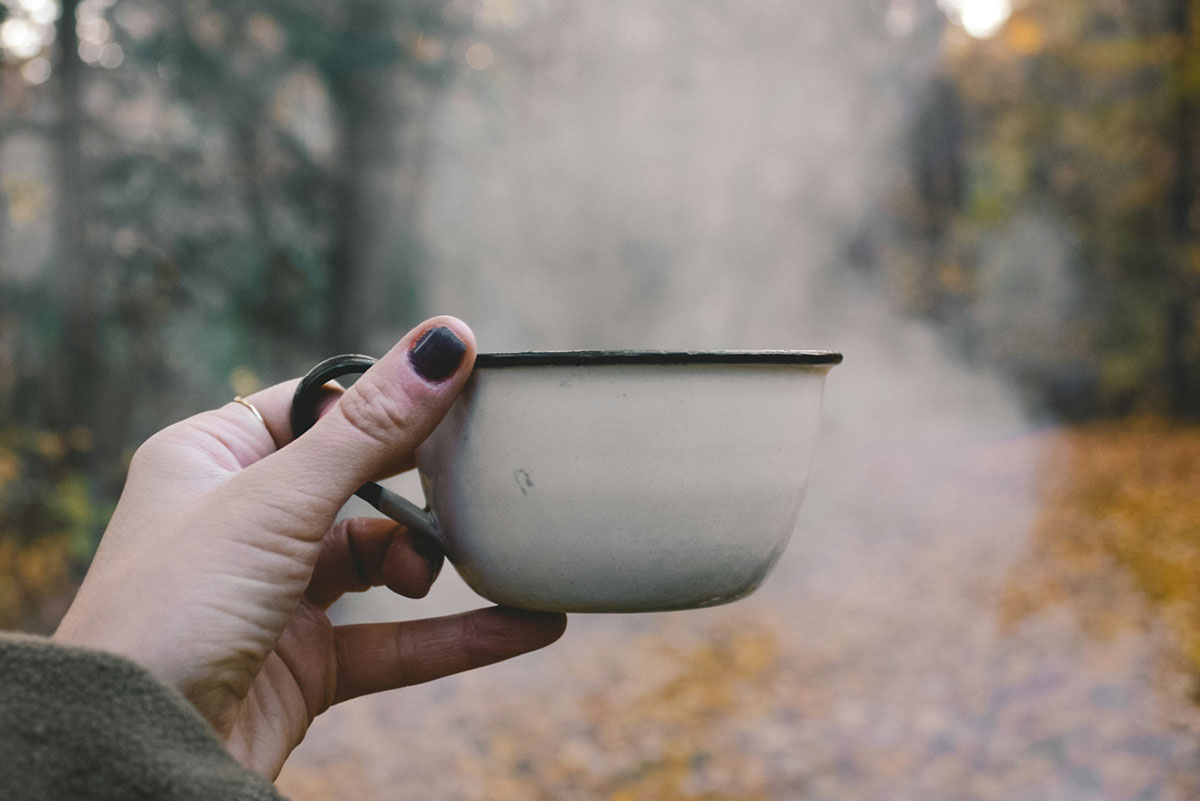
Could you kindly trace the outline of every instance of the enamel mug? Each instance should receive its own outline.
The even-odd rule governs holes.
[[[415,457],[429,509],[421,509],[392,492],[373,486],[367,496],[382,512],[438,543],[469,587],[497,604],[524,609],[571,612],[645,612],[705,607],[733,601],[754,591],[775,564],[794,530],[806,484],[825,376],[842,355],[821,351],[619,352],[577,351],[480,354],[463,392]],[[368,357],[334,357],[360,361],[339,373],[363,371],[373,361]]]

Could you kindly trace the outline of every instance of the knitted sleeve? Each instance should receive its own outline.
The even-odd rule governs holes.
[[[138,666],[113,655],[58,646],[45,639],[4,633],[0,638],[0,797],[14,801],[121,800],[192,801],[223,799],[234,801],[282,801],[269,782],[240,765],[228,754],[207,722],[183,699]]]

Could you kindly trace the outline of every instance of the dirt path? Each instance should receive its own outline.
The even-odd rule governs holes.
[[[1045,473],[1064,441],[1051,433],[1003,438],[884,442],[840,454],[875,488],[873,504],[818,483],[796,541],[766,587],[749,600],[703,612],[627,617],[575,617],[564,641],[542,654],[441,683],[347,704],[321,720],[282,778],[282,787],[296,799],[608,799],[626,801],[677,799],[1188,799],[1200,797],[1200,718],[1189,696],[1192,683],[1165,618],[1142,613],[1137,589],[1114,574],[1107,593],[1135,624],[1098,631],[1087,625],[1069,598],[1048,598],[1043,607],[1010,613],[1013,594],[1028,598],[1026,579],[1047,500]],[[447,608],[470,606],[469,592],[448,583],[434,603]],[[367,605],[375,616],[395,615],[396,601],[376,598]]]

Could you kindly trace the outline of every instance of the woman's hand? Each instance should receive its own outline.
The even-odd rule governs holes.
[[[265,422],[237,402],[193,417],[155,434],[134,455],[125,489],[84,583],[54,638],[61,643],[107,650],[136,661],[188,698],[211,723],[238,760],[272,779],[315,717],[338,701],[432,679],[505,659],[552,643],[564,630],[564,616],[493,608],[449,617],[391,624],[332,626],[324,611],[342,594],[381,584],[411,598],[426,595],[444,557],[391,521],[373,518],[334,521],[338,511],[362,483],[412,468],[414,451],[439,422],[467,379],[475,356],[474,336],[464,322],[438,317],[414,329],[345,393],[331,388],[323,416],[311,430],[292,443],[288,416],[295,381],[268,388],[249,398]]]

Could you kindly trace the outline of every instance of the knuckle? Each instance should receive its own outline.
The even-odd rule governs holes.
[[[347,679],[351,674],[352,657],[345,639],[334,636],[332,646],[332,665],[331,672],[333,673],[332,688],[328,695],[331,705],[347,700],[354,697],[353,687],[349,684]]]
[[[411,636],[406,628],[399,626],[394,631],[390,642],[391,650],[389,657],[393,669],[392,684],[397,687],[408,686],[419,682],[418,666],[428,657],[426,649],[421,648],[418,639]]]
[[[158,446],[153,437],[151,437],[140,444],[131,456],[129,466],[131,471],[139,471],[151,464],[155,461]]]
[[[474,664],[488,661],[489,650],[488,643],[491,638],[481,625],[479,615],[467,614],[460,619],[458,635],[459,645],[470,663]]]
[[[347,518],[337,522],[331,534],[333,543],[333,547],[344,550],[355,579],[357,583],[352,591],[363,591],[374,585],[372,577],[359,552],[357,542],[366,532],[366,518]]]
[[[281,487],[268,494],[264,494],[255,501],[264,515],[264,525],[270,524],[273,528],[287,532],[289,536],[297,536],[304,541],[320,540],[333,522],[334,517],[342,504],[342,499],[301,485]]]
[[[166,457],[172,452],[175,434],[172,430],[173,426],[161,430],[142,442],[136,449],[131,457],[129,467],[131,471],[138,471],[146,469],[154,469]]]
[[[374,381],[365,380],[357,383],[342,399],[339,406],[343,416],[352,427],[376,441],[385,444],[393,443],[398,432],[411,428],[413,407],[410,399],[401,386],[397,385],[394,390],[386,390]]]
[[[236,426],[232,426],[225,410],[217,409],[197,414],[161,429],[142,443],[131,457],[129,467],[131,471],[160,470],[167,466],[179,463],[181,458],[189,454],[200,454],[229,472],[235,472],[265,454],[261,454],[241,440]]]

